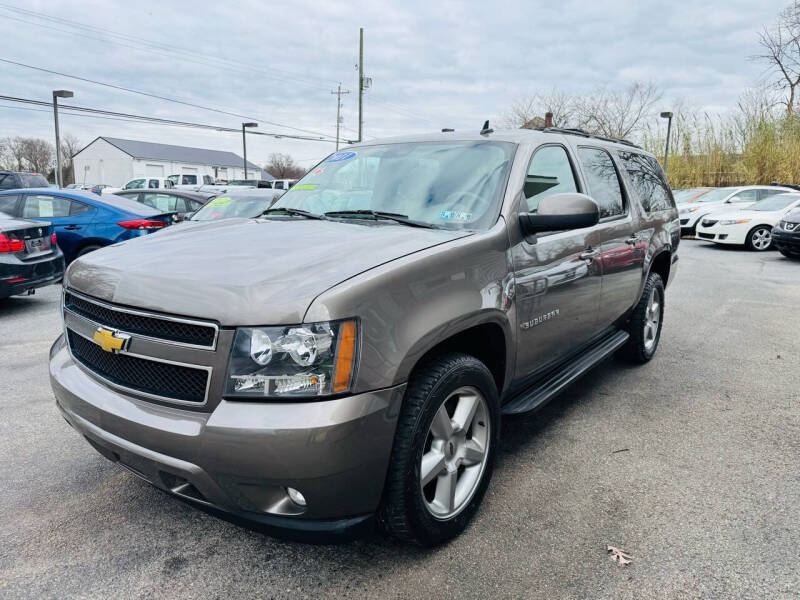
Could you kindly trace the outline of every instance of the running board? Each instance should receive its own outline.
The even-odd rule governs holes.
[[[601,340],[573,361],[569,362],[563,367],[516,396],[502,407],[502,414],[517,414],[529,412],[539,408],[568,386],[626,343],[630,336],[626,331],[617,331]]]

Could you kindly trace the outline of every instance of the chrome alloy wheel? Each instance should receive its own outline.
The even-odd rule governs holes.
[[[767,228],[757,228],[751,235],[751,243],[754,248],[758,250],[765,250],[770,247],[772,242],[771,231]]]
[[[656,343],[658,336],[661,318],[661,294],[655,286],[651,289],[645,314],[644,331],[644,345],[645,349],[648,353],[652,351]]]
[[[481,392],[474,387],[466,386],[454,390],[439,407],[429,429],[420,466],[420,483],[425,506],[434,518],[444,520],[452,518],[467,506],[479,485],[487,462],[490,440],[490,416],[486,400]]]

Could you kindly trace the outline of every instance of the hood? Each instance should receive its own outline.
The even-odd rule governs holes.
[[[170,228],[87,254],[71,264],[66,277],[66,285],[84,293],[110,302],[172,314],[214,320],[223,325],[281,325],[301,322],[308,307],[316,296],[339,283],[369,269],[412,253],[465,236],[471,232],[422,229],[384,223],[367,224],[299,219],[228,219],[189,226]]]
[[[713,212],[705,216],[704,219],[725,220],[755,219],[768,221],[778,217],[783,211],[760,211],[744,209],[740,209],[738,210],[730,210]]]

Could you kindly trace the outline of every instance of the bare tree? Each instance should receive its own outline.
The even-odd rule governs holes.
[[[553,116],[553,127],[569,127],[574,116],[575,108],[575,98],[563,91],[554,89],[545,94],[537,93],[520,99],[512,105],[504,119],[505,125],[512,128],[525,128],[529,129],[543,126],[545,113],[550,112]]]
[[[264,168],[266,171],[276,178],[281,179],[293,179],[301,177],[305,173],[305,169],[296,164],[290,155],[279,153],[274,153],[270,155],[270,159],[268,163]]]
[[[82,147],[80,140],[75,136],[70,133],[66,133],[61,138],[62,172],[62,182],[65,184],[74,183],[74,172],[73,157]]]
[[[32,170],[41,173],[47,173],[52,167],[54,160],[54,149],[53,145],[46,141],[38,138],[25,138],[23,143],[25,150],[24,157],[30,165]]]
[[[788,116],[793,115],[800,91],[800,36],[800,1],[795,0],[792,4],[783,10],[773,26],[763,28],[759,35],[759,44],[764,52],[752,58],[768,63],[768,71],[772,78],[771,85],[778,90],[785,91],[786,95],[783,101]]]
[[[25,148],[24,139],[20,137],[16,137],[12,138],[6,138],[4,141],[6,157],[6,167],[10,170],[22,171],[26,168],[25,163]]]
[[[578,127],[597,134],[612,138],[626,138],[639,130],[654,110],[655,104],[660,100],[662,95],[659,88],[652,82],[636,82],[621,91],[612,91],[607,88],[603,88],[588,96],[577,98],[575,109],[575,117]]]

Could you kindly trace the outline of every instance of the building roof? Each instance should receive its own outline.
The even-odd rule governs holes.
[[[147,159],[205,165],[217,167],[243,167],[243,158],[232,152],[189,147],[100,136],[96,139],[102,139],[136,159]],[[262,178],[273,179],[271,175],[258,166],[248,161],[248,169],[252,169],[262,173]],[[80,154],[80,150],[76,155]]]

